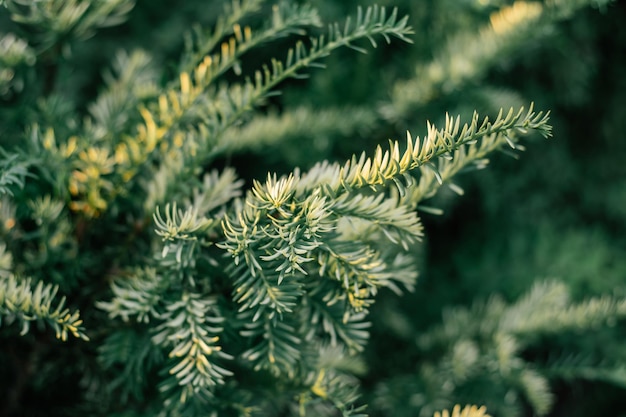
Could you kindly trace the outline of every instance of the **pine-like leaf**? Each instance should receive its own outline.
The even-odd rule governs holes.
[[[40,320],[46,322],[54,329],[57,338],[66,341],[69,334],[87,341],[89,339],[84,331],[78,310],[72,311],[65,307],[65,296],[56,301],[58,286],[38,282],[34,289],[31,286],[31,279],[20,280],[13,276],[0,278],[0,315],[6,316],[5,320],[10,322],[16,318],[22,325],[21,334],[29,332],[31,321]]]
[[[19,188],[23,188],[27,177],[32,176],[28,170],[29,166],[35,162],[29,161],[18,154],[11,154],[0,147],[0,157],[2,158],[0,161],[0,196],[6,194],[13,195],[12,187],[15,186]]]
[[[486,407],[478,407],[474,405],[467,405],[463,408],[459,405],[455,405],[451,412],[448,410],[438,411],[434,413],[434,417],[490,417],[486,412]]]

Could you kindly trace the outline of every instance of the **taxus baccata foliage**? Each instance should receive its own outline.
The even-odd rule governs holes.
[[[2,389],[7,394],[3,414],[26,415],[191,416],[364,415],[369,401],[374,411],[397,407],[393,380],[380,383],[372,400],[360,397],[360,379],[368,370],[363,356],[371,333],[371,312],[380,292],[418,291],[419,248],[426,237],[420,212],[439,212],[427,202],[443,190],[464,193],[454,180],[459,173],[485,168],[493,151],[520,152],[525,136],[552,136],[547,111],[536,111],[532,104],[509,106],[490,117],[474,112],[466,117],[445,115],[440,125],[428,123],[423,135],[411,135],[351,155],[272,172],[255,179],[240,177],[232,156],[260,148],[292,151],[289,137],[305,130],[329,136],[408,120],[417,129],[413,111],[436,96],[481,75],[494,57],[509,53],[536,27],[567,18],[586,2],[545,4],[518,2],[494,12],[490,23],[458,51],[452,42],[412,79],[397,83],[383,105],[319,110],[303,107],[272,110],[281,86],[305,78],[342,48],[362,52],[381,43],[410,42],[415,31],[397,10],[378,6],[361,7],[340,22],[327,24],[312,6],[295,2],[236,1],[210,5],[197,19],[208,21],[179,36],[177,61],[152,44],[167,32],[144,33],[129,47],[107,54],[116,40],[107,27],[137,28],[133,1],[4,0],[1,17],[9,29],[0,37],[1,203],[0,289]],[[547,376],[523,361],[522,354],[542,332],[564,332],[618,320],[624,313],[623,301],[609,297],[574,303],[557,284],[536,290],[513,306],[494,299],[470,314],[461,309],[419,340],[418,348],[433,355],[415,370],[409,407],[388,412],[418,414],[484,416],[485,408],[453,406],[458,401],[485,402],[493,399],[463,388],[477,378],[514,391],[507,407],[494,406],[505,415],[530,405],[538,415],[547,413],[553,403]],[[564,375],[603,371],[592,360],[574,359],[552,365]],[[95,77],[80,66],[99,47],[111,60]],[[441,391],[432,391],[427,384],[441,384]],[[306,140],[299,147],[317,147]]]

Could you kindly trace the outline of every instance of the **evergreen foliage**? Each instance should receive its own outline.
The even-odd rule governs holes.
[[[594,369],[594,378],[608,380],[621,385],[625,375],[620,365],[589,357],[584,358],[584,353],[572,352],[563,369],[562,359],[549,358],[543,363],[528,363],[525,356],[547,337],[566,337],[573,332],[594,331],[624,316],[626,303],[611,297],[594,297],[579,303],[573,303],[564,284],[552,282],[539,282],[526,294],[513,304],[508,304],[496,296],[467,308],[457,308],[444,311],[442,323],[419,336],[415,343],[424,358],[414,375],[380,384],[377,398],[385,407],[403,401],[402,394],[423,393],[415,402],[413,410],[406,409],[399,413],[395,411],[400,406],[392,406],[386,411],[399,415],[430,415],[440,404],[452,404],[480,395],[494,413],[500,416],[522,416],[525,405],[530,406],[536,415],[545,415],[553,408],[554,396],[550,391],[548,378],[563,375],[566,368],[569,378],[588,378],[586,365]],[[445,384],[438,383],[443,379]]]
[[[444,410],[441,412],[437,411],[434,415],[436,417],[490,417],[484,412],[486,411],[484,407],[479,408],[475,406],[465,406],[462,410],[458,404],[453,409],[452,414],[448,410]]]
[[[88,340],[81,326],[82,322],[79,318],[79,312],[71,312],[64,307],[65,299],[61,299],[54,308],[53,303],[59,287],[50,284],[44,285],[42,281],[38,282],[36,288],[32,291],[30,279],[17,279],[9,273],[11,260],[10,254],[5,252],[6,248],[2,247],[2,263],[7,265],[3,265],[3,275],[2,288],[0,288],[0,314],[6,316],[5,320],[10,324],[16,320],[20,322],[22,327],[21,334],[27,333],[30,327],[30,321],[37,320],[45,321],[55,330],[57,338],[66,341],[69,332],[76,337]]]
[[[457,174],[481,170],[478,182],[497,188],[483,171],[495,151],[516,156],[533,137],[552,137],[552,114],[534,109],[533,98],[512,88],[497,88],[487,81],[504,62],[518,62],[548,39],[559,39],[556,28],[589,9],[617,7],[609,1],[585,0],[430,2],[432,16],[411,2],[398,2],[398,8],[320,1],[317,8],[303,2],[248,0],[193,2],[172,11],[170,3],[133,1],[7,0],[0,2],[0,294],[0,389],[8,398],[0,409],[2,415],[199,416],[377,416],[487,417],[486,408],[459,404],[484,404],[496,416],[549,415],[557,405],[557,382],[585,380],[626,387],[626,355],[617,347],[626,309],[623,291],[583,293],[572,282],[540,281],[497,297],[490,273],[483,287],[464,297],[446,282],[420,284],[417,273],[425,270],[423,246],[442,238],[428,228],[429,216],[455,208],[449,193],[463,195],[463,182],[478,194],[480,188]],[[426,113],[434,118],[419,134],[381,144],[380,139],[416,129]],[[489,257],[463,267],[468,274],[488,268]],[[410,307],[402,311],[396,300],[408,291]],[[596,332],[604,343],[596,346],[584,332]],[[374,72],[382,53],[394,57]],[[455,266],[468,251],[461,250],[449,262]],[[439,323],[440,310],[455,301],[463,305],[446,309]],[[157,16],[164,9],[177,17]]]

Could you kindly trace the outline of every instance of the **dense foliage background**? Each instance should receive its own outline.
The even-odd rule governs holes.
[[[282,95],[271,98],[260,111],[274,118],[302,108],[315,113],[346,114],[345,126],[322,129],[303,121],[280,133],[281,142],[273,142],[261,127],[240,131],[240,135],[259,135],[260,146],[224,156],[213,164],[218,167],[233,166],[248,185],[270,172],[287,173],[297,166],[307,169],[319,160],[343,161],[390,138],[403,138],[407,129],[417,135],[427,119],[439,125],[445,112],[470,116],[473,110],[494,116],[500,107],[517,107],[533,101],[538,109],[550,109],[555,138],[548,142],[530,139],[519,161],[499,154],[491,159],[490,168],[458,178],[465,196],[443,191],[429,205],[443,210],[441,214],[423,213],[426,239],[420,247],[422,258],[416,290],[400,297],[389,291],[380,293],[371,313],[371,337],[359,369],[369,413],[374,416],[432,415],[438,404],[424,400],[431,387],[424,382],[430,369],[442,387],[449,383],[437,359],[441,353],[422,338],[453,315],[441,316],[447,309],[473,306],[499,293],[505,303],[514,303],[537,283],[552,280],[564,283],[574,302],[601,295],[626,296],[626,171],[623,166],[626,155],[626,36],[626,3],[619,1],[592,8],[579,1],[544,1],[563,15],[501,35],[503,42],[492,55],[486,52],[491,44],[478,36],[499,9],[514,3],[506,0],[388,0],[377,3],[398,8],[414,28],[413,44],[394,41],[362,54],[345,48],[325,59],[326,69],[312,69],[310,79],[281,83]],[[29,74],[5,92],[0,84],[0,132],[4,146],[17,142],[30,123],[60,120],[65,114],[86,112],[83,107],[97,96],[106,72],[120,50],[147,49],[166,70],[158,77],[175,78],[185,33],[192,24],[212,26],[223,1],[138,0],[125,22],[67,46],[65,51],[52,48],[44,54],[43,71]],[[542,336],[519,354],[530,369],[548,369],[554,397],[549,416],[602,415],[624,407],[626,380],[623,324],[617,321],[612,327]],[[77,416],[75,389],[87,380],[68,364],[54,365],[54,349],[30,363],[20,359],[20,351],[30,346],[28,340],[14,338],[19,329],[0,338],[0,392],[12,398],[2,406],[9,415],[34,415],[47,408],[61,416],[70,407]],[[542,399],[529,406],[512,387],[509,391],[485,367],[484,375],[465,378],[471,384],[454,392],[458,403],[485,404],[494,416],[531,415],[541,410]],[[369,0],[312,1],[325,21],[340,21]],[[282,57],[287,40],[278,40],[249,54],[243,72],[275,56]],[[86,322],[102,319],[102,312],[90,312],[91,294],[78,293],[80,298],[69,301],[86,313]],[[85,348],[83,341],[71,341],[61,347],[79,355],[98,355],[94,348]],[[53,282],[71,288],[72,270],[55,277],[54,265],[47,263]],[[19,30],[6,11],[0,12],[0,32]],[[588,372],[567,376],[567,364],[589,364]],[[102,266],[102,258],[89,265],[76,265],[77,273]],[[489,326],[499,318],[472,312]],[[105,230],[88,244],[96,246],[107,239]],[[39,113],[27,113],[34,103]],[[437,79],[437,62],[444,77]]]

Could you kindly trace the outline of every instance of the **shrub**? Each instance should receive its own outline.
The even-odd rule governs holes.
[[[10,30],[0,38],[1,176],[0,314],[3,320],[0,360],[6,415],[290,415],[362,415],[368,402],[372,414],[428,415],[452,408],[452,415],[484,415],[484,408],[453,408],[455,403],[484,403],[499,416],[519,415],[526,407],[543,416],[555,405],[549,377],[586,378],[624,383],[620,354],[599,361],[602,350],[572,339],[572,333],[599,328],[614,342],[612,324],[626,313],[626,305],[619,297],[597,296],[571,300],[566,284],[539,283],[514,303],[496,298],[451,310],[442,322],[417,336],[408,316],[386,320],[394,308],[375,309],[374,302],[415,290],[425,232],[419,213],[439,213],[450,191],[463,194],[456,175],[485,167],[492,152],[518,153],[526,136],[552,136],[548,116],[511,93],[496,94],[486,86],[472,93],[477,102],[490,102],[487,117],[455,104],[461,115],[428,124],[423,134],[381,145],[371,137],[414,122],[416,111],[440,105],[437,100],[484,76],[502,57],[512,59],[556,22],[569,19],[589,2],[521,2],[489,8],[491,23],[477,30],[478,11],[466,25],[473,35],[461,33],[447,42],[439,32],[438,54],[418,67],[418,76],[396,81],[387,100],[370,80],[372,65],[345,65],[339,48],[361,51],[382,41],[410,43],[413,30],[397,10],[371,5],[325,28],[316,8],[295,2],[232,1],[215,20],[214,4],[188,3],[166,20],[167,1],[145,5],[131,1],[6,0],[0,17]],[[299,81],[327,59],[348,72],[340,109]],[[402,360],[419,352],[418,364],[396,375],[386,375],[378,358],[396,354],[390,347],[369,338],[387,320],[394,340],[416,338],[417,344],[397,352]],[[499,99],[516,107],[490,113]],[[561,347],[558,360],[539,361]],[[392,44],[388,53],[409,51],[408,47]],[[204,24],[187,31],[189,16]],[[354,77],[363,90],[350,89],[349,78]],[[346,141],[359,132],[370,141]],[[436,298],[423,311],[441,309]],[[559,342],[546,345],[544,337],[556,335]],[[331,82],[318,76],[312,86]],[[280,87],[293,92],[276,97]]]

